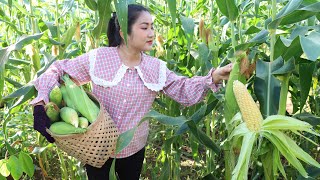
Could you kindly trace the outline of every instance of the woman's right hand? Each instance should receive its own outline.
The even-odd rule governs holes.
[[[42,102],[38,103],[34,106],[33,117],[34,115],[34,129],[39,132],[46,138],[48,142],[52,143],[55,141],[51,135],[46,131],[46,128],[49,128],[51,124],[51,122],[47,115],[45,111],[44,104],[43,102],[41,103]]]

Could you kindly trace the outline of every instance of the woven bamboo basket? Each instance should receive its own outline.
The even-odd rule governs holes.
[[[115,150],[117,141],[119,134],[118,130],[115,124],[108,113],[104,109],[103,105],[90,93],[87,93],[91,99],[99,103],[100,109],[99,114],[97,118],[93,123],[89,125],[86,132],[82,134],[59,135],[55,134],[48,129],[46,129],[47,131],[55,140],[57,147],[67,153],[68,155],[76,158],[84,164],[88,164],[92,166],[100,168],[108,159]]]

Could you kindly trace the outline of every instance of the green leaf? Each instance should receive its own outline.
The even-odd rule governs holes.
[[[65,14],[70,11],[74,4],[74,0],[70,0],[68,1],[64,1],[64,5],[62,10],[59,14],[59,17],[57,18],[65,17]]]
[[[13,4],[19,11],[25,15],[30,16],[34,16],[26,10],[27,9],[19,5],[18,1],[13,1]]]
[[[247,133],[246,133],[243,138],[240,154],[235,168],[232,173],[232,180],[241,179],[246,179],[247,177],[249,167],[249,163],[254,143],[256,141],[257,137],[257,133],[251,132],[251,131]]]
[[[144,116],[143,119],[153,118],[160,122],[161,123],[167,125],[173,125],[171,126],[177,125],[179,126],[186,122],[187,120],[185,116],[176,117],[172,117],[170,116],[164,115],[154,110],[152,110]]]
[[[272,116],[268,116],[263,122],[262,130],[264,131],[264,130],[268,131],[269,130],[289,130],[294,131],[298,130],[299,131],[303,131],[311,133],[315,135],[319,135],[314,131],[312,130],[312,126],[308,123],[294,118],[282,115],[270,115]]]
[[[117,15],[118,20],[120,25],[121,30],[123,33],[125,43],[127,43],[127,39],[128,25],[128,4],[127,0],[115,0],[115,4]]]
[[[0,21],[4,22],[14,30],[14,32],[21,36],[22,35],[26,33],[24,32],[23,32],[19,29],[21,28],[19,28],[13,23],[8,20],[8,21],[1,18],[0,17]]]
[[[302,112],[304,113],[297,114],[293,116],[293,117],[301,120],[307,122],[313,126],[315,126],[320,125],[320,117],[314,115],[306,112]]]
[[[268,34],[269,34],[268,30],[262,29],[264,30],[262,30],[257,34],[255,34],[257,35],[248,42],[261,43],[262,43],[266,41],[268,38]]]
[[[22,104],[33,97],[36,93],[36,91],[34,87],[29,90],[31,91],[29,91],[24,95],[20,96],[16,102],[11,106],[9,108],[10,110],[13,109],[13,108],[18,106]]]
[[[117,177],[115,171],[115,166],[116,158],[114,158],[112,162],[112,163],[109,173],[109,179],[112,180],[117,180]]]
[[[133,138],[135,132],[137,128],[137,126],[119,135],[117,142],[115,153],[116,151],[116,155],[117,154],[122,151],[125,147],[127,147]]]
[[[274,57],[277,58],[281,57],[280,56],[286,61],[293,57],[296,59],[299,59],[303,52],[301,46],[300,42],[300,38],[290,39],[288,39],[281,37],[277,39],[275,47],[275,53]]]
[[[4,159],[1,159],[0,162],[0,174],[5,177],[8,177],[10,174],[10,172],[7,167],[8,160]]]
[[[255,26],[250,26],[245,32],[244,34],[248,35],[260,32],[261,30]]]
[[[188,47],[190,47],[191,43],[193,40],[194,32],[195,24],[193,19],[192,18],[188,18],[184,16],[181,15],[180,18],[182,23],[182,27],[186,35],[186,37],[188,41]]]
[[[312,85],[312,77],[316,66],[316,62],[311,62],[313,63],[299,63],[299,78],[301,91],[300,92],[300,112],[302,111],[307,99],[309,95],[310,89]]]
[[[251,132],[247,127],[245,123],[244,122],[240,124],[231,132],[232,133],[228,136],[228,140],[230,140],[234,137],[241,136],[243,136],[248,133]]]
[[[23,172],[25,172],[29,177],[33,177],[35,169],[34,170],[34,166],[32,158],[27,154],[22,151],[19,154],[19,159],[20,163],[22,166]]]
[[[290,35],[290,38],[288,39],[294,39],[300,35],[304,36],[311,28],[310,26],[301,26],[297,24],[293,30],[292,31]]]
[[[34,90],[35,90],[34,86],[29,84],[26,85],[22,87],[10,94],[4,97],[4,98],[2,99],[6,101],[11,100],[15,98],[20,97],[25,95],[33,89]]]
[[[106,33],[107,31],[108,22],[111,16],[111,0],[98,0],[97,2],[98,8],[99,20],[98,24],[94,27],[93,31],[93,35],[97,41],[102,33]],[[124,32],[126,31],[122,31]],[[123,33],[125,34],[127,33]]]
[[[62,47],[66,48],[71,42],[74,35],[76,31],[76,29],[77,23],[74,23],[74,24],[70,26],[68,30],[62,35],[61,40],[61,42],[65,45]]]
[[[20,178],[23,174],[23,170],[19,160],[15,155],[11,155],[7,164],[7,167],[9,171],[10,171],[13,178],[16,179],[20,179]]]
[[[40,39],[43,34],[44,33],[39,33],[41,34],[37,34],[28,36],[21,36],[17,42],[5,48],[1,49],[0,50],[0,67],[4,68],[4,66],[8,59],[11,52],[15,50],[21,50],[24,46],[33,42],[33,40],[37,40]],[[1,74],[0,75],[0,82],[3,81],[4,77],[1,76]],[[1,70],[0,69],[0,74],[1,72]],[[1,93],[1,88],[0,91]]]
[[[2,100],[4,88],[5,73],[5,66],[3,65],[1,66],[0,67],[0,102]],[[1,49],[0,52],[1,54]]]
[[[282,175],[282,177],[283,175],[285,179],[287,179],[285,171],[281,161],[279,151],[276,149],[274,149],[273,152],[273,163],[274,167],[278,168],[280,171]],[[275,174],[275,169],[274,172]]]
[[[193,123],[195,122],[191,120],[187,122],[191,132],[194,136],[199,142],[200,143],[211,149],[214,152],[218,154],[220,151],[220,150],[219,146],[214,143],[205,133],[197,128],[195,123]]]
[[[16,81],[12,79],[5,77],[5,81],[11,84],[16,88],[21,88],[23,85]]]
[[[277,165],[275,161],[275,157],[273,155],[274,152],[278,150],[274,149],[273,150],[271,145],[271,148],[266,142],[267,145],[260,150],[259,149],[259,154],[260,156],[261,151],[265,151],[265,153],[261,154],[261,160],[264,172],[264,178],[267,179],[273,179],[273,176],[274,177],[277,177]]]
[[[308,170],[307,171],[309,176],[308,178],[305,178],[300,175],[297,177],[297,180],[312,180],[316,179],[320,177],[320,168],[310,167],[306,169]]]
[[[297,169],[302,176],[307,177],[308,175],[302,165],[293,153],[292,150],[293,150],[292,147],[289,146],[283,133],[277,130],[269,130],[268,132],[264,132],[262,135],[272,142],[281,153],[288,161],[289,163]]]
[[[277,17],[282,17],[290,13],[299,8],[303,0],[290,0],[281,10],[277,15]]]
[[[170,172],[171,169],[170,164],[168,158],[165,158],[165,160],[163,166],[161,170],[161,174],[159,178],[159,180],[166,180],[170,179],[170,174],[171,170]]]
[[[7,180],[7,178],[1,174],[0,175],[0,180]]]
[[[284,62],[283,67],[282,65],[279,69],[275,69],[272,73],[274,75],[283,75],[293,72],[295,69],[295,60],[293,57],[288,60],[289,61]]]
[[[270,115],[277,114],[278,108],[279,99],[280,91],[280,84],[279,80],[274,77],[270,72],[274,71],[273,70],[278,68],[277,63],[277,61],[272,63],[259,60],[257,61],[256,70],[256,77],[254,83],[254,91],[259,101],[260,105],[260,109],[264,117],[266,117]]]
[[[293,140],[288,136],[284,134],[285,139],[286,137],[286,142],[287,142],[290,148],[292,148],[292,151],[295,156],[299,159],[303,161],[308,164],[315,166],[315,167],[320,168],[320,164],[315,160],[307,153],[296,144],[294,140]]]
[[[268,24],[268,29],[277,29],[278,25],[286,25],[295,23],[309,18],[315,15],[319,12],[320,12],[320,3],[317,3],[298,9],[297,8],[301,0],[297,1],[290,1],[289,5],[292,5],[290,9],[286,10],[284,10],[288,12],[284,12],[278,17],[277,15],[277,19],[271,22],[270,23],[271,19],[268,19],[266,22],[267,26]]]
[[[190,118],[195,124],[198,124],[207,114],[206,115],[207,109],[207,105],[204,105],[200,107]],[[183,124],[180,124],[180,126],[178,130],[176,131],[175,135],[178,136],[176,135],[180,135],[182,134],[188,130],[189,130],[188,123],[187,119],[185,122],[184,120]]]
[[[229,20],[234,22],[237,18],[239,14],[239,10],[238,10],[235,0],[217,0],[216,2],[218,6],[218,7],[222,14],[226,16]]]
[[[30,61],[25,60],[21,59],[9,58],[7,62],[7,64],[10,64],[18,66],[21,65],[25,65],[30,66],[31,65]]]
[[[51,34],[51,38],[57,38],[58,34],[58,30],[56,24],[53,22],[45,22],[45,23],[49,30]],[[51,41],[55,43],[52,44],[57,44],[58,46],[59,42],[56,43],[53,41]],[[55,39],[50,39],[53,40]]]
[[[92,10],[95,11],[97,10],[97,4],[95,0],[85,0],[86,5]]]
[[[211,60],[210,56],[210,52],[209,49],[205,43],[202,43],[198,44],[198,47],[199,57],[201,61],[201,69],[203,74],[207,73],[213,66],[212,65],[210,61]]]
[[[170,0],[165,2],[169,3],[168,4],[168,5],[170,12],[172,20],[173,26],[175,29],[176,25],[176,0]]]
[[[5,144],[8,151],[10,155],[13,155],[17,153],[15,149],[11,147],[11,145],[6,141],[5,140]],[[5,131],[6,122],[7,124],[9,121],[9,117],[8,119],[5,119],[4,128]]]
[[[300,40],[301,46],[308,59],[312,61],[316,61],[320,55],[320,50],[319,52],[320,46],[320,33],[316,32],[311,32],[307,37],[301,36],[300,35]]]

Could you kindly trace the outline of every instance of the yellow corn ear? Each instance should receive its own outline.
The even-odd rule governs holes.
[[[248,129],[251,131],[257,132],[260,131],[262,124],[263,117],[259,109],[255,103],[252,97],[247,90],[244,84],[237,80],[233,82],[233,89],[235,97],[244,121]]]

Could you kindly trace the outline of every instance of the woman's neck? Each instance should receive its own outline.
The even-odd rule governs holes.
[[[141,60],[141,52],[133,49],[125,45],[120,45],[119,48],[119,53],[122,63],[130,67],[135,66],[140,64]]]

